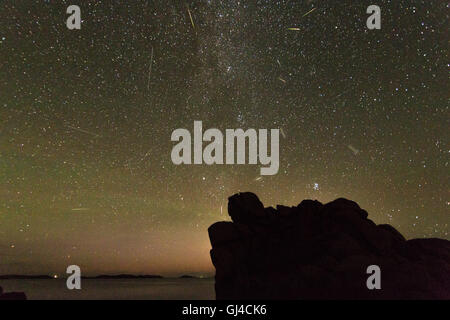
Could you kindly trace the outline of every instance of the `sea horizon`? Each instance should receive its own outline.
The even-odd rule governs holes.
[[[0,280],[0,285],[5,292],[24,292],[29,300],[210,300],[215,299],[214,282],[214,278],[133,278],[114,278],[110,279],[82,278],[80,290],[69,290],[66,285],[66,278],[61,278],[55,279],[49,278],[47,279],[8,279]]]

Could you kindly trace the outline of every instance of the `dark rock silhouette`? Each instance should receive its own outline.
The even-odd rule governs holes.
[[[2,287],[0,287],[0,300],[25,300],[27,299],[25,294],[22,292],[14,292],[4,293]]]
[[[229,199],[228,210],[233,222],[216,222],[208,230],[212,246],[211,257],[216,270],[216,281],[215,286],[217,299],[450,299],[450,241],[439,239],[420,239],[406,240],[394,227],[385,224],[377,225],[368,218],[368,213],[355,202],[341,198],[324,205],[317,201],[305,200],[295,207],[278,206],[265,208],[255,194],[247,192],[233,195]],[[366,283],[368,278],[367,269],[372,264],[381,268],[381,289],[368,290]]]

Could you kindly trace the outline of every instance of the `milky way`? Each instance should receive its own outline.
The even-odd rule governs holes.
[[[227,219],[227,197],[239,191],[254,191],[266,205],[296,205],[305,197],[326,202],[342,196],[358,202],[376,223],[390,223],[407,237],[439,237],[449,239],[449,161],[448,4],[444,1],[376,1],[381,8],[381,30],[369,30],[366,25],[368,1],[117,1],[2,1],[0,7],[0,273],[63,273],[69,264],[79,265],[84,273],[211,273],[207,227],[215,221]],[[280,128],[280,170],[276,176],[260,176],[258,165],[174,165],[171,160],[171,132],[178,128],[192,129],[194,120],[203,121],[206,128]],[[82,30],[68,30],[66,8],[72,3],[81,6]]]

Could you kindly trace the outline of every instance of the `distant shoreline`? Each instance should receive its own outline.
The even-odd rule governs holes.
[[[184,275],[176,277],[166,277],[159,275],[143,275],[121,274],[115,275],[108,275],[86,276],[82,276],[81,279],[206,279],[213,278],[213,276],[203,277],[194,276],[190,275]],[[64,279],[68,277],[58,277],[46,275],[0,275],[0,280],[53,280]]]

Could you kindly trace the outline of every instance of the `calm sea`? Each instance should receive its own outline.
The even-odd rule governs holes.
[[[106,280],[102,279],[82,279],[81,290],[67,290],[65,279],[21,280],[0,280],[0,286],[4,288],[4,292],[19,291],[25,292],[28,299],[153,299],[157,300],[172,299],[178,300],[191,299],[196,300],[215,299],[214,283],[214,279],[209,278],[207,279],[110,279]]]

